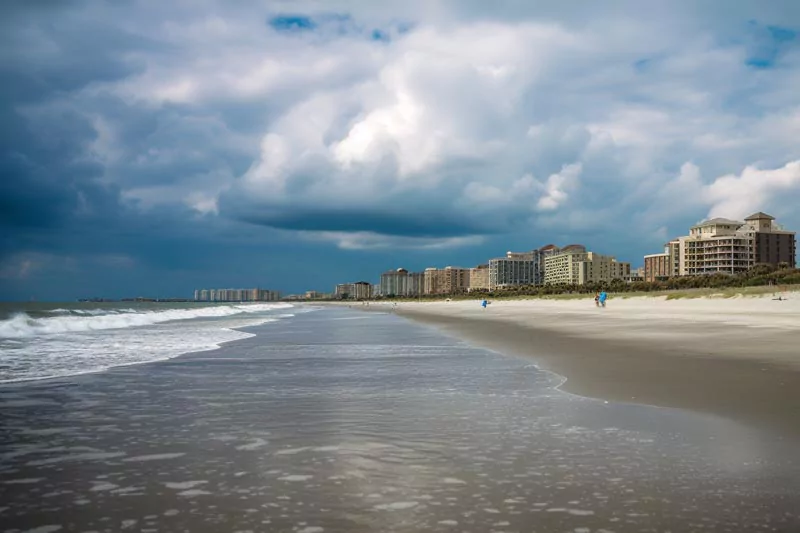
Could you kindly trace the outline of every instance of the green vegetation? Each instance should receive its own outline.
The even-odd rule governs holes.
[[[668,300],[685,298],[712,297],[728,298],[740,295],[760,295],[800,289],[800,269],[782,266],[759,265],[742,274],[735,275],[721,274],[676,277],[661,281],[628,283],[622,280],[614,280],[610,282],[593,282],[582,285],[517,286],[493,290],[476,290],[451,294],[425,295],[419,297],[397,298],[388,295],[384,299],[416,301],[442,300],[447,298],[455,300],[488,298],[497,299],[509,298],[514,299],[539,298],[556,299],[577,299],[586,297],[600,291],[612,293],[618,298],[625,298],[647,296],[666,296]]]

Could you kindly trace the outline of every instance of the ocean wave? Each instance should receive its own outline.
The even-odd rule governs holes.
[[[116,314],[137,313],[137,310],[132,308],[124,309],[67,309],[60,308],[56,309],[43,311],[44,313],[58,315],[89,316],[112,315]]]
[[[0,338],[11,339],[70,333],[88,332],[98,330],[119,329],[151,325],[164,322],[202,318],[211,318],[264,312],[277,309],[292,308],[291,304],[274,304],[252,304],[226,305],[192,308],[157,310],[118,309],[114,310],[78,310],[82,313],[64,313],[65,310],[54,310],[55,316],[34,318],[24,313],[19,313],[5,320],[0,321]]]

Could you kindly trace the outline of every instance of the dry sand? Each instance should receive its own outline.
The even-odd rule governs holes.
[[[596,308],[592,297],[578,300],[499,300],[482,309],[480,300],[420,303],[401,302],[394,310],[390,304],[371,304],[370,311],[386,310],[439,327],[472,343],[502,352],[533,357],[541,367],[568,378],[561,388],[572,393],[618,401],[684,408],[712,413],[776,431],[776,435],[800,439],[800,293],[789,293],[788,300],[774,301],[772,296],[675,300],[658,297],[609,300],[606,308]]]

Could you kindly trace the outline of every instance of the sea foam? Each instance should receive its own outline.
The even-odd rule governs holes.
[[[7,319],[0,322],[0,338],[13,339],[72,332],[82,332],[111,329],[119,329],[151,325],[164,322],[189,319],[223,317],[242,314],[259,313],[275,309],[290,308],[290,304],[250,304],[213,306],[193,308],[137,311],[133,309],[101,310],[78,310],[80,314],[71,313],[37,318],[31,317],[22,311]]]

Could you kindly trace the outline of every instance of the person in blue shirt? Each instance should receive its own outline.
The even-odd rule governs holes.
[[[599,302],[602,307],[605,307],[607,298],[607,293],[604,291],[602,291],[599,296]]]

